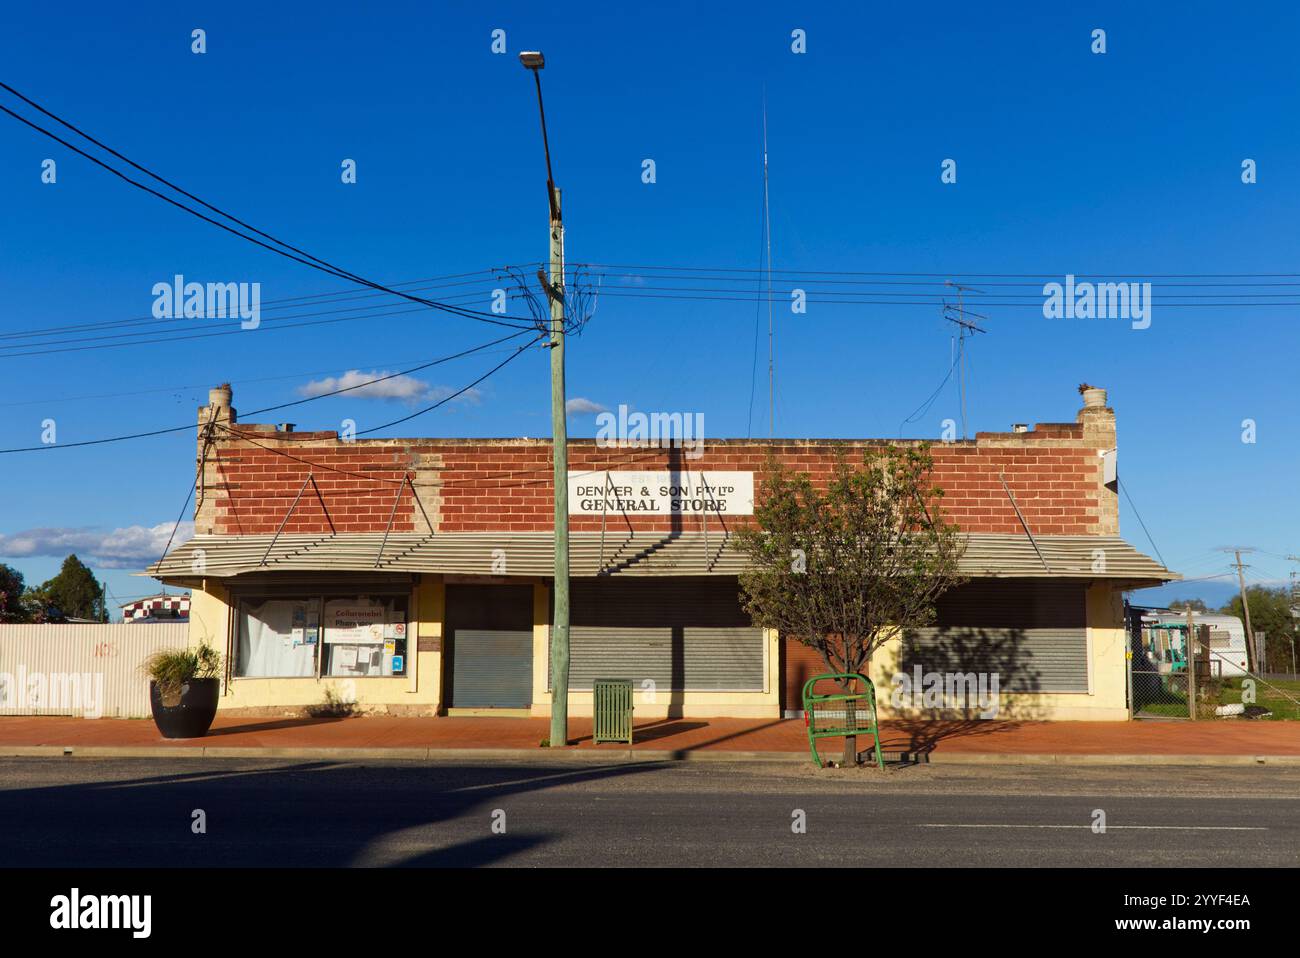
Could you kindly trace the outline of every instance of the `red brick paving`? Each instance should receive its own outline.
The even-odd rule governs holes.
[[[133,747],[158,745],[180,748],[202,746],[300,748],[536,748],[549,731],[548,718],[398,718],[378,717],[322,719],[219,717],[206,739],[164,740],[150,720],[84,719],[59,717],[0,716],[0,746]],[[1215,722],[1056,722],[884,723],[881,744],[887,751],[1025,754],[1300,755],[1300,722],[1251,722],[1238,720]],[[807,743],[803,720],[750,720],[717,718],[649,720],[636,723],[636,749],[805,752]],[[570,723],[571,740],[580,748],[621,749],[625,744],[591,744],[591,719],[574,718]],[[834,739],[819,742],[822,751],[834,755],[840,744]]]

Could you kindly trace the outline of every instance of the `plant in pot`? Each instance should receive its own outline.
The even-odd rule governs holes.
[[[207,644],[195,648],[159,650],[146,660],[143,667],[150,681],[150,697],[153,720],[164,738],[192,738],[205,736],[215,717],[219,695],[219,676],[221,668],[221,655]]]
[[[1083,398],[1085,407],[1104,407],[1107,399],[1107,390],[1084,383],[1078,386],[1078,392]]]

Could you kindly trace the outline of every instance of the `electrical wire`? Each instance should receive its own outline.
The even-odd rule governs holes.
[[[378,382],[419,371],[423,369],[472,354],[534,331],[526,329],[463,351],[376,379],[331,391],[320,395],[250,411],[245,415],[254,415],[299,405],[373,385]],[[196,429],[195,424],[190,423],[185,425],[92,440],[86,440],[70,443],[55,443],[36,446],[0,449],[0,454],[42,451],[100,445]],[[507,360],[512,359],[519,354],[517,350]]]
[[[1123,483],[1117,478],[1116,482],[1132,509],[1149,541],[1157,557],[1165,568],[1169,568],[1154,541],[1140,513]]]
[[[92,162],[126,182],[206,222],[262,248],[317,270],[442,311],[494,325],[532,328],[532,322],[522,317],[497,318],[493,315],[411,295],[382,285],[334,265],[251,226],[236,217],[202,200],[102,143],[69,122],[41,106],[1,80],[0,87],[6,90],[83,138],[177,192],[198,202],[204,207],[253,232],[256,236],[250,236],[178,201],[133,178],[47,129],[3,105],[0,110]],[[256,237],[263,237],[278,245],[274,246]],[[522,320],[527,326],[517,325]]]
[[[8,340],[41,337],[71,333],[162,324],[193,320],[183,317],[159,318],[150,316],[90,323],[72,324],[11,331],[0,333],[0,340]],[[259,308],[264,312],[382,297],[388,294],[380,292],[358,292],[354,290],[332,292],[262,301]],[[398,283],[393,286],[410,286],[416,291],[472,285],[481,287],[494,281],[490,270],[482,270],[474,274],[483,278],[450,283],[432,283],[433,278]],[[479,295],[467,293],[454,295]]]
[[[167,393],[191,392],[210,388],[211,382],[175,385],[148,389],[119,392],[31,399],[14,402],[0,403],[0,408],[47,405],[54,404]],[[293,380],[308,376],[333,375],[368,368],[391,366],[408,360],[390,360],[355,362],[344,368],[317,369],[276,376],[230,379],[230,383],[237,386]],[[415,362],[424,363],[434,361],[422,359]],[[369,380],[366,385],[380,380]],[[491,353],[500,350],[486,350]]]
[[[264,322],[268,331],[306,326],[325,325],[359,319],[381,318],[427,311],[424,307],[385,308],[392,304],[374,304],[368,306],[310,312],[260,319],[257,326],[246,329],[241,327],[181,335],[163,335],[183,332],[194,327],[194,320],[181,320],[182,325],[168,329],[151,332],[130,332],[113,335],[76,337],[10,345],[0,345],[0,359],[63,352],[83,351],[124,346],[152,345],[201,338],[248,333],[255,329],[262,329]],[[339,313],[358,313],[353,315],[307,323],[295,323],[287,321],[323,316],[331,316]],[[3,352],[6,350],[27,350],[22,352]],[[50,348],[32,349],[37,346]]]
[[[933,272],[797,270],[773,270],[777,273],[796,273],[803,275],[898,277],[927,277],[943,279],[957,277],[978,280],[984,278],[1032,279],[1036,278],[1059,279],[1060,273],[1009,273]],[[1140,273],[1076,273],[1075,277],[1100,277],[1144,279],[1171,278],[1175,279],[1192,278],[1300,278],[1300,273],[1176,273],[1172,274]],[[652,264],[619,264],[588,262],[570,264],[591,268],[694,272],[758,273],[763,271],[746,267],[658,265]]]
[[[427,406],[401,418],[356,432],[357,436],[367,435],[408,421],[435,409],[456,398],[473,388],[512,361],[537,342],[549,338],[549,333],[545,332],[520,346],[500,363],[493,367],[473,382]],[[298,442],[307,442],[320,441],[312,437],[286,433],[276,437],[279,441]],[[245,415],[250,415],[301,404],[317,396],[267,409],[255,410]],[[376,380],[348,388],[353,389],[404,374],[398,373]],[[517,338],[523,333],[517,333],[486,345],[495,345],[506,340]]]

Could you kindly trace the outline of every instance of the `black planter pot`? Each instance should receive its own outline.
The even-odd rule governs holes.
[[[215,678],[191,679],[182,685],[179,701],[175,704],[165,704],[156,683],[150,681],[150,694],[152,715],[156,725],[164,738],[175,739],[203,737],[209,729],[216,715],[219,695],[219,680]]]

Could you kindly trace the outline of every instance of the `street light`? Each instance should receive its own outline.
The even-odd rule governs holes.
[[[547,183],[549,210],[549,281],[545,289],[550,308],[551,326],[551,403],[553,438],[553,458],[554,544],[555,550],[553,619],[551,633],[551,664],[552,688],[550,746],[557,747],[567,746],[567,698],[569,671],[569,632],[570,616],[567,439],[564,350],[565,339],[564,292],[564,233],[561,218],[559,191],[554,186],[539,73],[546,63],[540,51],[526,51],[519,54],[521,64],[532,72],[535,80],[547,170]]]
[[[519,60],[524,67],[532,72],[535,80],[547,170],[548,201],[549,203],[552,223],[559,223],[561,215],[553,179],[542,94],[540,84],[540,72],[545,66],[545,56],[539,51],[524,51],[519,54]]]

